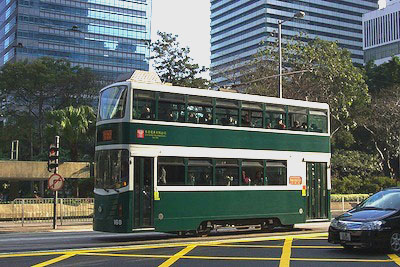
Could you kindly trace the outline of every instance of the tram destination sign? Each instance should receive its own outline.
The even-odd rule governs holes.
[[[64,184],[64,178],[60,175],[55,173],[50,176],[48,180],[48,188],[53,191],[57,191],[61,190]]]

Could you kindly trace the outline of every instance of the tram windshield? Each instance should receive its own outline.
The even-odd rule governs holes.
[[[125,113],[125,109],[127,96],[127,86],[116,86],[115,87],[111,87],[104,90],[101,94],[100,98],[99,113],[98,120],[103,120],[120,118],[124,117]]]
[[[96,151],[95,159],[96,163],[95,188],[110,189],[117,189],[128,186],[129,180],[129,154],[128,150],[119,150],[110,150]]]

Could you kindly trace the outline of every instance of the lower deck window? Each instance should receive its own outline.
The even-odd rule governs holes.
[[[95,158],[96,165],[95,170],[96,170],[95,177],[95,188],[112,189],[116,189],[127,186],[129,181],[129,154],[128,150],[119,150],[110,150],[96,151]]]
[[[183,158],[173,157],[158,157],[158,185],[167,185],[174,186],[185,185],[185,167]]]
[[[238,185],[256,186],[287,185],[287,162],[275,160],[254,160],[222,159],[189,158],[173,157],[158,157],[158,173],[157,184],[160,186],[181,186],[185,185],[196,186],[240,186]]]

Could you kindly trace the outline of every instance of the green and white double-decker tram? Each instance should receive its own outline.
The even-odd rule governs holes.
[[[94,230],[109,232],[157,231],[164,232],[196,232],[204,234],[217,227],[225,226],[260,225],[264,229],[313,221],[330,220],[330,156],[329,109],[328,104],[218,91],[179,87],[162,84],[157,77],[151,77],[150,73],[136,72],[131,79],[113,84],[101,90],[97,126]]]

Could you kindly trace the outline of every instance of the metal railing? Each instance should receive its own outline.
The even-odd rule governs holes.
[[[0,221],[10,221],[23,224],[22,226],[27,223],[51,223],[53,219],[53,214],[54,198],[23,198],[19,199],[16,199],[10,202],[4,203],[0,203]],[[91,222],[93,218],[94,202],[94,198],[59,198],[57,201],[57,218],[58,224],[62,225],[66,222]]]

